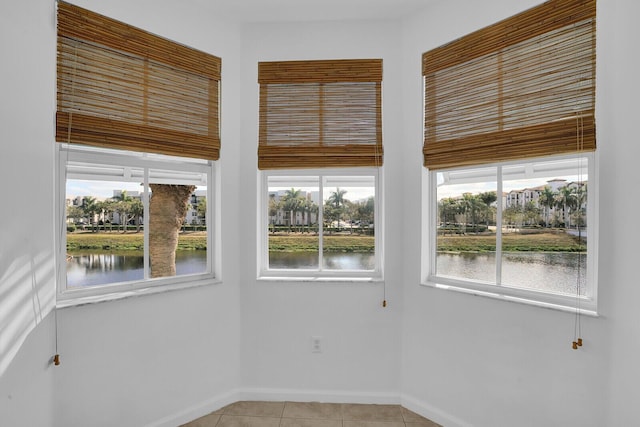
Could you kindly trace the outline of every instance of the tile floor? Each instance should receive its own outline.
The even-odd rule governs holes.
[[[442,427],[437,424],[398,405],[355,404],[280,402],[241,401],[232,404],[210,414],[183,425],[182,427]]]

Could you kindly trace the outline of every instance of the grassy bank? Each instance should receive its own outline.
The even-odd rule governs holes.
[[[323,248],[327,252],[374,253],[374,237],[361,235],[328,235],[324,237],[324,243]],[[269,247],[270,251],[279,252],[299,252],[310,251],[317,252],[319,245],[319,241],[318,236],[303,234],[291,234],[287,235],[269,235]]]
[[[579,242],[577,238],[569,235],[563,232],[556,233],[548,232],[532,234],[509,233],[504,235],[502,239],[503,243],[502,250],[509,252],[533,251],[540,252],[581,252],[586,251],[586,241]],[[438,236],[438,250],[449,252],[494,252],[496,244],[494,234],[484,235],[446,236]]]
[[[144,249],[143,242],[143,233],[128,232],[128,233],[109,232],[91,233],[93,232],[67,233],[67,251],[71,252],[92,250],[103,251],[141,251]],[[178,250],[202,250],[206,249],[206,232],[193,232],[179,234]]]
[[[503,250],[511,252],[524,251],[555,252],[575,252],[586,251],[586,242],[579,243],[578,239],[565,233],[550,233],[526,234],[511,233],[503,236]],[[68,252],[93,250],[98,251],[112,251],[143,250],[143,233],[124,233],[109,232],[105,233],[77,232],[67,234],[67,248]],[[461,236],[438,236],[438,250],[448,252],[495,252],[495,235],[470,235]],[[328,252],[374,253],[374,237],[370,236],[345,234],[343,235],[327,235],[324,239],[324,249]],[[318,237],[313,234],[269,235],[269,251],[280,252],[309,252],[318,250]],[[197,250],[206,249],[206,232],[201,232],[180,233],[178,250]]]

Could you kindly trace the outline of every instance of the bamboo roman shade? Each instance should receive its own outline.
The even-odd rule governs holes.
[[[217,57],[176,43],[73,5],[59,1],[58,6],[57,100],[56,141],[112,148],[215,160],[219,158],[220,143],[219,128],[219,91],[221,60]]]
[[[423,54],[424,98],[425,106],[424,129],[424,166],[436,169],[581,151],[595,150],[595,0],[552,0]]]
[[[382,142],[381,93],[382,59],[366,59],[362,60],[335,60],[259,62],[258,78],[260,86],[260,109],[258,163],[259,169],[377,166],[381,166],[383,153]]]

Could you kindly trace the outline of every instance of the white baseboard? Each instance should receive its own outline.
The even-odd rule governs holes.
[[[206,415],[237,401],[242,400],[240,396],[241,394],[239,390],[234,390],[229,392],[217,395],[205,401],[185,409],[179,412],[162,418],[147,425],[146,427],[175,427]]]
[[[262,388],[249,388],[240,389],[241,400],[287,401],[308,402],[343,403],[393,404],[400,404],[400,392],[373,392],[353,390],[354,391],[330,390],[313,390]]]
[[[431,420],[445,427],[473,427],[473,425],[458,418],[435,407],[406,394],[402,394],[400,404],[407,409]]]

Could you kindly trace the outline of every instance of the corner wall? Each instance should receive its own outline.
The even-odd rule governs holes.
[[[242,339],[243,388],[249,398],[339,401],[399,402],[400,319],[402,307],[401,231],[403,224],[402,198],[397,190],[403,186],[400,137],[401,99],[399,42],[400,28],[397,22],[336,21],[257,24],[246,24],[243,29],[242,87],[243,125],[241,136],[242,158],[246,160],[240,165],[243,193],[240,203],[241,223],[248,225],[241,230],[246,266],[242,273],[242,314],[244,327]],[[257,214],[256,204],[258,187],[257,163],[259,87],[257,81],[258,61],[321,59],[352,59],[357,58],[383,58],[383,124],[385,199],[385,238],[386,276],[388,307],[382,309],[383,285],[379,283],[285,282],[256,280]],[[324,337],[325,349],[322,353],[311,353],[311,337],[315,335]]]
[[[58,310],[60,366],[55,369],[54,393],[55,405],[53,417],[55,426],[175,426],[208,413],[234,401],[240,381],[240,338],[242,331],[238,285],[240,244],[236,236],[240,189],[238,185],[239,150],[236,144],[240,120],[239,87],[240,33],[236,24],[224,22],[211,11],[191,1],[188,7],[176,1],[126,1],[74,0],[75,4],[222,58],[221,159],[216,164],[216,211],[220,213],[221,232],[222,283],[212,285]],[[55,103],[55,92],[41,94],[42,102]],[[51,40],[55,44],[54,31]]]
[[[52,425],[53,395],[53,367],[50,362],[55,351],[51,311],[55,303],[55,278],[53,218],[53,138],[55,103],[55,51],[53,1],[38,0],[31,2],[18,2],[3,6],[0,16],[0,53],[2,60],[0,71],[0,142],[2,146],[0,157],[0,181],[3,185],[3,194],[0,203],[0,425],[14,426],[33,425],[46,427]]]
[[[640,311],[637,306],[640,299],[640,284],[638,268],[638,244],[635,215],[640,209],[638,166],[638,109],[637,104],[640,94],[637,69],[640,62],[640,51],[637,45],[640,35],[637,19],[640,14],[640,3],[633,0],[599,0],[598,5],[599,33],[597,102],[600,106],[597,110],[600,162],[600,268],[599,281],[611,345],[611,357],[609,363],[601,368],[607,372],[609,386],[607,395],[601,404],[607,407],[608,418],[602,425],[614,427],[623,427],[638,424],[638,380],[640,376]]]
[[[616,310],[608,303],[615,291],[607,280],[624,262],[633,263],[630,253],[620,253],[620,259],[610,259],[606,252],[620,236],[612,237],[609,221],[600,221],[600,236],[602,243],[600,273],[601,318],[582,317],[584,345],[579,351],[572,350],[574,315],[557,311],[421,286],[420,257],[420,237],[418,233],[404,232],[405,308],[403,315],[402,391],[404,405],[448,426],[476,426],[480,427],[557,425],[599,427],[607,424],[607,393],[610,355],[609,348],[612,323],[609,319]],[[407,20],[403,28],[405,135],[405,224],[420,223],[421,205],[413,196],[421,194],[422,168],[417,145],[422,141],[422,98],[421,53],[541,3],[530,0],[493,0],[480,2],[459,0],[435,2],[423,12]],[[610,126],[605,123],[599,129],[600,170],[617,169],[610,156],[620,150],[621,141],[613,142],[610,134],[602,131]],[[623,191],[634,192],[629,184],[615,180],[608,174],[600,174],[600,194],[619,194]],[[598,24],[599,50],[609,49],[611,41],[606,34],[615,30],[611,19],[603,19]],[[600,61],[598,65],[598,85],[609,86],[617,65]],[[598,99],[599,126],[606,118],[601,115],[605,110],[620,109],[610,100]],[[601,206],[607,206],[607,196],[601,196]],[[601,207],[602,218],[608,213]],[[601,9],[606,8],[608,2],[602,2]]]

